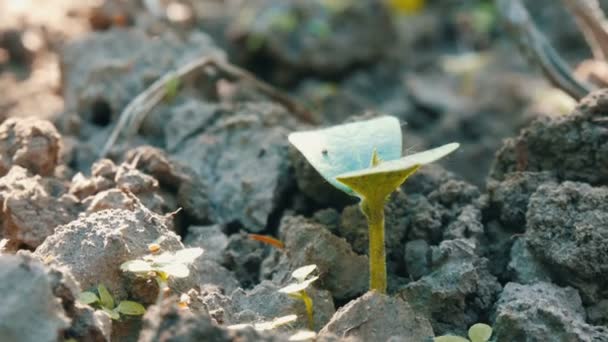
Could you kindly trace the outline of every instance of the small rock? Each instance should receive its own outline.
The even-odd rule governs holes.
[[[5,236],[16,244],[22,244],[32,249],[37,247],[44,241],[46,237],[52,234],[57,226],[68,223],[77,217],[80,210],[78,200],[70,195],[66,194],[67,189],[63,183],[51,178],[43,178],[39,175],[33,176],[25,169],[19,166],[13,166],[6,176],[0,178],[0,200],[3,204],[0,218]]]
[[[531,285],[522,285],[514,283],[507,283],[496,305],[496,311],[494,315],[493,336],[498,341],[592,341],[603,342],[608,341],[608,331],[607,327],[591,326],[585,322],[585,315],[578,292],[572,288],[562,288],[550,283],[541,282]]]
[[[408,241],[405,246],[405,261],[406,269],[409,275],[415,280],[429,273],[430,253],[430,248],[428,244],[425,240],[415,240],[411,241]]]
[[[159,243],[163,251],[174,251],[184,248],[178,236],[169,230],[170,223],[167,218],[153,213],[138,203],[136,210],[123,210],[117,209],[105,210],[89,214],[56,229],[55,233],[36,249],[35,254],[42,258],[52,258],[57,264],[66,268],[79,282],[83,290],[94,288],[103,283],[117,299],[128,299],[130,292],[132,275],[123,273],[119,267],[124,262],[139,258],[149,253],[148,246],[152,242]],[[193,276],[182,280],[190,285],[183,285],[188,289],[194,287]],[[147,298],[152,303],[155,298]],[[179,280],[175,285],[183,283]]]
[[[508,269],[512,276],[513,281],[522,284],[532,284],[543,281],[548,282],[552,281],[549,273],[530,251],[525,240],[519,237],[513,244],[511,251],[511,259],[508,265]]]
[[[199,271],[197,272],[198,276],[197,284],[202,286],[207,285],[214,285],[222,289],[224,293],[230,294],[240,286],[240,284],[233,273],[216,262],[216,261],[208,259],[207,260],[204,255],[195,260],[194,264]]]
[[[0,335],[3,341],[10,342],[53,342],[59,340],[64,330],[70,326],[70,321],[67,317],[58,299],[52,293],[52,282],[46,273],[43,265],[31,257],[0,254],[0,300]]]
[[[530,199],[528,207],[526,241],[534,255],[553,271],[555,279],[561,283],[570,284],[579,290],[586,302],[594,302],[598,301],[597,292],[606,288],[606,283],[602,279],[608,271],[608,187],[593,187],[585,183],[565,182],[560,185],[552,184],[547,184],[540,186]]]
[[[426,313],[430,318],[434,329],[437,334],[455,333],[459,335],[465,335],[468,327],[480,321],[491,309],[495,299],[501,288],[495,277],[490,274],[487,268],[487,260],[476,255],[474,251],[474,246],[469,240],[445,240],[437,247],[432,247],[431,266],[431,273],[414,282],[407,284],[400,292],[400,296],[419,312]]]
[[[328,324],[319,332],[320,338],[330,333],[343,337],[351,337],[363,341],[386,341],[393,337],[398,337],[400,341],[416,342],[430,340],[434,335],[430,322],[425,316],[415,310],[405,301],[374,292],[369,292],[339,309]]]
[[[225,248],[222,265],[234,272],[242,287],[245,288],[250,288],[259,282],[259,275],[261,264],[268,253],[269,246],[262,245],[260,242],[254,241],[248,238],[247,234],[241,233],[231,235],[228,239],[228,243]]]
[[[490,179],[487,185],[489,194],[490,206],[496,210],[501,223],[507,228],[512,231],[521,232],[525,231],[525,218],[528,206],[529,199],[539,186],[545,183],[555,182],[555,177],[549,172],[514,172],[505,175],[505,178],[501,182]]]
[[[197,178],[205,179],[208,183],[207,192],[209,203],[211,221],[220,224],[239,224],[247,231],[260,232],[266,228],[270,215],[283,208],[288,191],[292,187],[287,156],[287,141],[286,136],[295,125],[292,115],[281,107],[270,103],[261,102],[240,104],[229,108],[223,108],[216,116],[214,122],[182,143],[178,149],[172,153],[172,157],[188,166],[198,173]]]
[[[254,321],[269,321],[274,318],[294,314],[298,314],[298,320],[293,324],[299,328],[306,328],[308,324],[306,310],[303,302],[289,297],[288,295],[278,292],[280,287],[268,281],[264,281],[251,290],[246,291],[239,289],[232,293],[232,309],[235,314],[235,323],[248,323]],[[320,290],[311,286],[306,290],[313,302],[313,309],[314,325],[318,330],[325,325],[333,315],[335,311],[333,301],[329,292],[325,290]]]
[[[189,247],[199,247],[203,248],[204,252],[203,258],[207,260],[211,260],[222,263],[224,259],[224,253],[228,245],[229,240],[227,236],[224,234],[220,225],[214,225],[210,226],[189,226],[184,244]]]
[[[280,236],[285,245],[286,256],[292,269],[311,264],[317,265],[320,273],[319,286],[330,291],[335,299],[342,300],[351,298],[366,291],[369,277],[368,268],[368,257],[356,254],[345,240],[332,234],[323,226],[298,216],[299,217],[286,217],[281,221],[280,230]]]
[[[9,171],[13,165],[18,165],[25,168],[35,175],[48,176],[52,175],[59,160],[60,140],[61,138],[55,127],[48,121],[29,118],[25,119],[19,118],[9,118],[0,125],[0,176],[4,176]]]

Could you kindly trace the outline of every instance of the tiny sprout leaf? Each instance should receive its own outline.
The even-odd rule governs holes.
[[[84,304],[90,305],[99,301],[99,297],[94,293],[93,292],[85,291],[86,292],[81,292],[79,296],[78,297],[78,301]]]
[[[317,267],[316,265],[312,264],[313,265],[309,265],[301,267],[297,269],[292,272],[292,277],[299,281],[300,282],[304,281],[308,275],[312,273]]]
[[[118,320],[120,317],[119,313],[117,311],[109,309],[105,307],[101,307],[102,311],[106,314],[112,319],[114,320]]]
[[[489,325],[481,323],[477,323],[470,327],[468,333],[471,342],[487,342],[491,336],[492,334],[492,329]]]
[[[183,249],[176,252],[175,255],[175,261],[181,263],[187,264],[191,264],[196,259],[203,254],[203,249],[201,248],[186,248],[188,249]]]
[[[313,331],[305,330],[301,330],[294,333],[296,334],[291,335],[288,341],[295,342],[306,341],[311,340],[316,338],[316,333]]]
[[[113,298],[107,289],[102,283],[98,287],[98,291],[100,300],[100,304],[105,308],[110,309],[110,310],[114,308],[114,300]]]
[[[132,301],[121,301],[115,310],[122,314],[129,315],[137,316],[142,315],[146,312],[145,308],[140,304],[136,302]]]
[[[136,273],[146,273],[152,271],[152,268],[149,263],[142,260],[133,260],[125,262],[120,266],[120,270]]]
[[[384,116],[374,119],[340,125],[318,130],[291,133],[287,139],[298,149],[315,169],[330,183],[337,188],[353,196],[353,190],[336,180],[337,175],[368,168],[373,151],[376,149],[378,157],[384,160],[393,160],[401,157],[402,149],[402,140],[401,127],[398,119],[391,116]]]
[[[445,335],[445,336],[436,337],[433,341],[436,342],[469,342],[469,340],[465,338],[458,336],[449,335]]]
[[[190,273],[189,269],[188,268],[185,264],[177,263],[173,263],[164,266],[157,270],[165,274],[164,278],[166,279],[168,275],[177,278],[183,278],[187,277]]]
[[[310,286],[310,284],[317,280],[320,277],[316,276],[303,281],[304,282],[290,284],[278,290],[281,293],[292,294],[297,293],[304,290]]]

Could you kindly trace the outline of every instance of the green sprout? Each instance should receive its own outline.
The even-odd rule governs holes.
[[[307,294],[306,290],[311,284],[319,278],[318,276],[308,277],[317,267],[315,264],[301,267],[292,272],[292,277],[297,281],[279,289],[279,293],[284,293],[295,299],[300,300],[304,303],[306,310],[308,321],[308,327],[310,330],[314,330],[313,303],[312,298]]]
[[[120,320],[120,314],[132,316],[141,316],[146,312],[145,308],[139,303],[132,301],[125,300],[120,302],[115,307],[115,300],[107,289],[103,284],[99,284],[97,288],[97,293],[90,291],[81,292],[77,300],[80,302],[100,309],[112,319],[115,320]]]
[[[297,321],[297,315],[289,315],[275,318],[271,321],[254,323],[247,323],[231,325],[226,328],[233,330],[240,330],[248,327],[252,327],[258,331],[264,331],[273,330],[279,327]]]
[[[459,143],[453,143],[422,152],[402,157],[402,142],[401,127],[397,117],[384,116],[376,119],[340,125],[324,129],[304,132],[297,132],[289,134],[289,140],[330,184],[350,195],[360,197],[360,207],[367,220],[369,229],[369,251],[370,289],[386,294],[387,284],[384,227],[384,205],[389,195],[404,183],[406,179],[424,165],[435,161],[449,154],[459,147]]]
[[[135,273],[136,275],[146,277],[153,276],[159,285],[159,294],[157,302],[160,302],[164,293],[168,290],[168,280],[170,277],[177,278],[184,278],[189,276],[190,272],[188,266],[193,263],[195,259],[202,255],[203,251],[201,248],[188,248],[173,252],[165,252],[159,255],[149,254],[144,256],[140,259],[131,260],[123,263],[120,267],[121,271]]]
[[[469,339],[464,338],[459,336],[447,335],[434,338],[434,342],[487,342],[490,338],[492,334],[492,329],[489,325],[481,323],[477,323],[470,327],[468,333]]]

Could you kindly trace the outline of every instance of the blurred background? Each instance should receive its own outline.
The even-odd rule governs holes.
[[[513,37],[504,27],[494,2],[482,0],[192,0],[107,0],[0,0],[0,120],[15,116],[32,116],[52,120],[70,143],[78,145],[100,132],[103,140],[129,100],[169,69],[181,66],[213,43],[214,53],[251,72],[261,79],[290,94],[310,109],[315,125],[329,125],[347,121],[371,111],[394,115],[403,120],[406,151],[411,152],[450,141],[460,141],[464,146],[446,167],[475,184],[482,186],[494,155],[504,138],[516,135],[520,128],[538,115],[565,115],[573,109],[575,100],[546,81],[538,69],[522,56]],[[523,2],[540,30],[570,66],[576,68],[592,54],[572,15],[559,0],[528,0]],[[123,83],[113,83],[118,75],[138,73],[138,82],[126,78]],[[87,160],[81,152],[79,160],[72,162],[75,169],[86,169]],[[233,91],[232,97],[256,95]],[[125,56],[131,56],[132,63],[124,64]],[[106,40],[106,44],[92,44],[96,41]]]

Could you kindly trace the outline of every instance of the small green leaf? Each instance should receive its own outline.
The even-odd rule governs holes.
[[[85,291],[86,292],[81,292],[79,296],[78,297],[78,301],[84,304],[90,305],[91,304],[98,302],[99,300],[98,296],[94,293],[93,292]]]
[[[167,101],[171,101],[177,96],[181,82],[179,78],[180,77],[174,76],[165,84],[165,93],[166,93],[165,97]]]
[[[114,300],[113,298],[107,289],[103,284],[99,284],[98,289],[99,296],[100,300],[100,304],[105,308],[110,309],[110,310],[114,308]]]
[[[484,342],[488,341],[492,334],[492,327],[486,324],[481,323],[477,323],[470,327],[468,333],[469,337],[472,342]]]
[[[446,335],[444,336],[437,337],[432,341],[437,342],[471,342],[467,339],[459,336],[448,335]]]
[[[300,282],[304,281],[308,275],[314,271],[317,267],[316,265],[312,264],[313,265],[309,265],[301,267],[297,269],[292,272],[292,277],[299,281]]]
[[[111,319],[116,320],[120,319],[120,315],[119,314],[116,310],[112,310],[105,307],[102,307],[102,311],[110,317]]]
[[[203,254],[203,249],[201,248],[186,248],[175,252],[175,259],[176,261],[181,263],[188,264],[192,263],[196,259]]]
[[[352,189],[337,180],[336,176],[349,172],[367,169],[374,149],[376,149],[379,158],[383,160],[391,160],[400,158],[402,151],[402,140],[401,127],[398,119],[391,116],[384,116],[374,119],[340,125],[318,130],[291,133],[287,139],[302,153],[313,167],[331,184],[337,188],[349,194],[354,195]]]
[[[136,273],[144,273],[152,271],[152,268],[148,262],[141,260],[132,260],[130,261],[124,262],[120,267],[121,270],[124,271]]]
[[[191,273],[190,272],[187,266],[183,264],[179,263],[172,263],[174,264],[169,264],[158,269],[158,271],[159,271],[169,276],[176,278],[183,278],[187,277]]]
[[[121,301],[117,307],[116,310],[121,314],[137,316],[145,314],[146,311],[143,305],[133,301]]]

